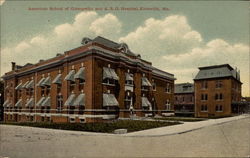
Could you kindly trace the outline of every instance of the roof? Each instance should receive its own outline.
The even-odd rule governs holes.
[[[115,42],[100,36],[97,36],[97,37],[92,40],[92,41],[103,45],[114,49],[118,49],[123,43],[119,44]],[[128,50],[124,53],[130,56],[137,56],[136,54],[131,51],[132,50],[126,49]]]
[[[181,83],[179,84],[175,84],[175,93],[194,93],[194,84],[190,83]]]
[[[237,80],[240,81],[240,75],[238,71],[234,69],[228,64],[224,64],[222,65],[218,65],[203,67],[199,67],[200,70],[194,79],[194,80],[209,79],[217,78],[232,77]]]

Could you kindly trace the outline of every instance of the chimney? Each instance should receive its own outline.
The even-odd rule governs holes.
[[[16,68],[16,63],[15,62],[11,62],[12,66],[12,70],[15,70]]]

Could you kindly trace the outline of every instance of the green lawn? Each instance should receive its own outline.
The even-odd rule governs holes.
[[[160,127],[167,126],[175,125],[181,123],[174,121],[176,122],[150,121],[149,121],[129,120],[120,120],[115,122],[107,123],[83,123],[85,124],[79,123],[58,123],[32,122],[26,122],[12,123],[14,122],[8,123],[0,123],[3,124],[12,125],[27,126],[44,128],[57,129],[67,130],[82,131],[96,132],[109,133],[113,133],[114,130],[119,129],[127,129],[129,133],[130,132],[138,131],[143,130]]]

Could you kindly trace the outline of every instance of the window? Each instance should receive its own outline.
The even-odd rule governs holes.
[[[183,97],[182,99],[183,103],[185,101],[185,97]]]
[[[47,86],[46,89],[46,95],[49,95],[50,94],[51,86]]]
[[[43,115],[41,118],[42,123],[44,120],[45,120]]]
[[[217,113],[218,112],[223,112],[223,108],[222,105],[216,105],[215,109]]]
[[[190,102],[193,102],[193,97],[191,95],[190,100]]]
[[[201,84],[202,89],[207,89],[208,88],[208,84],[207,81],[202,81],[202,84],[201,82],[202,86]]]
[[[129,107],[132,106],[132,96],[129,96],[128,93],[125,97],[125,101],[124,99],[125,103],[125,108],[127,109],[131,108]]]
[[[171,105],[169,100],[167,100],[166,103],[166,110],[170,111],[171,109]]]
[[[62,86],[58,84],[57,87],[57,94],[61,93],[61,90]]]
[[[102,80],[104,81],[103,82],[104,84],[113,85],[115,84],[115,80],[114,79],[106,78]]]
[[[219,96],[220,100],[223,100],[223,95],[224,94],[220,93],[220,98]]]
[[[165,90],[165,92],[170,93],[171,93],[171,86],[168,82]]]
[[[215,100],[223,100],[223,94],[222,93],[218,94],[216,92],[215,96]]]
[[[57,96],[57,110],[61,112],[63,105],[63,95],[59,94]]]
[[[128,85],[133,86],[133,74],[129,73],[130,72],[128,69],[128,73],[125,74],[125,85]]]
[[[75,122],[75,118],[70,118],[70,122],[73,123]]]
[[[201,112],[207,112],[208,110],[207,105],[201,105]]]
[[[216,81],[216,83],[215,87],[218,88],[222,88],[222,81],[218,80],[220,81]]]
[[[201,100],[203,101],[208,100],[208,95],[206,94],[201,94]]]
[[[156,83],[154,81],[152,84],[152,90],[155,91],[156,91]]]
[[[80,119],[80,123],[85,123],[86,122],[85,119]]]
[[[33,96],[34,94],[34,89],[32,87],[30,90],[30,96]]]
[[[41,87],[41,95],[44,96],[45,94],[45,87]]]
[[[149,87],[147,86],[141,86],[141,90],[146,91],[150,90],[149,89]]]

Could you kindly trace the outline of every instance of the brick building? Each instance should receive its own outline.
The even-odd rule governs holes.
[[[229,116],[237,111],[238,107],[235,107],[234,102],[239,102],[241,99],[241,86],[242,84],[240,80],[240,75],[238,71],[234,69],[228,64],[219,65],[204,67],[200,67],[198,73],[194,79],[195,95],[195,117],[218,117]]]
[[[129,50],[128,46],[124,43],[119,44],[99,36],[93,39],[83,38],[81,47],[67,51],[62,54],[57,54],[56,57],[46,60],[41,60],[35,64],[27,64],[23,66],[19,66],[12,62],[12,70],[3,76],[5,87],[5,96],[4,109],[5,121],[40,121],[63,122],[93,122],[114,119],[120,117],[143,116],[163,115],[173,111],[174,93],[174,75],[160,70],[152,66],[150,62],[143,60],[140,55],[136,54]]]
[[[194,84],[188,83],[181,83],[179,84],[175,84],[175,90],[174,94],[175,98],[174,103],[174,107],[175,115],[178,116],[194,116],[194,111],[195,107],[194,102],[195,101],[194,96]]]

